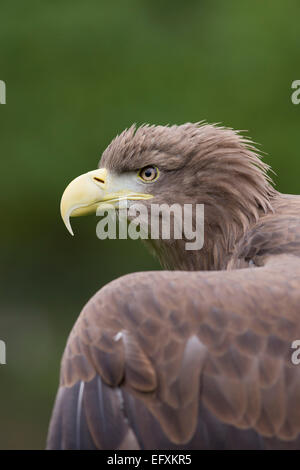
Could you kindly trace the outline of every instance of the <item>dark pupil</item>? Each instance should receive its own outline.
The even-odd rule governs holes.
[[[153,171],[152,169],[146,169],[145,172],[145,177],[148,178],[152,177]]]

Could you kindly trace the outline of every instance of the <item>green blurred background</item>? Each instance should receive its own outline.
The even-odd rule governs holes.
[[[248,0],[241,2],[230,0],[121,0],[101,1],[56,0],[40,1],[2,0],[0,8],[0,78],[7,84],[7,104],[0,107],[1,203],[1,292],[0,337],[7,343],[7,364],[0,366],[0,449],[44,448],[48,423],[58,382],[59,364],[67,336],[83,305],[102,286],[118,276],[138,270],[159,269],[159,265],[145,250],[139,241],[100,241],[95,237],[96,217],[77,219],[73,222],[76,237],[69,235],[60,219],[59,201],[66,184],[77,175],[95,168],[102,152],[115,135],[133,123],[180,123],[205,119],[248,131],[267,153],[266,159],[278,174],[275,179],[280,191],[300,194],[299,126],[300,107],[291,103],[291,82],[300,78],[299,47],[299,0],[274,1]]]

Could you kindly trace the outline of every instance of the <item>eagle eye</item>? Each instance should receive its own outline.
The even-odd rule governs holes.
[[[158,178],[159,174],[158,168],[154,166],[149,166],[151,165],[144,167],[143,168],[139,170],[138,175],[140,179],[144,182],[152,182],[156,180]]]

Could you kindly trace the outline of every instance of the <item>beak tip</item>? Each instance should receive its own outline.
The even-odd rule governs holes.
[[[61,215],[63,222],[69,233],[73,236],[74,236],[74,232],[73,232],[70,221],[70,217],[69,214],[65,215],[64,213],[63,215],[63,211],[61,211]]]
[[[69,218],[66,220],[64,220],[65,225],[69,233],[73,236],[74,236],[74,232],[73,231],[70,223]]]

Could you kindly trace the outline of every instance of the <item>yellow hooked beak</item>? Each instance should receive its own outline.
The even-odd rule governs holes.
[[[135,200],[148,199],[153,197],[152,195],[139,192],[139,188],[136,183],[125,175],[116,175],[109,173],[104,167],[81,175],[73,180],[67,187],[64,192],[61,200],[60,209],[62,218],[69,232],[74,235],[69,221],[70,217],[86,215],[96,212],[98,208],[110,204],[116,205],[119,201],[126,200]]]

